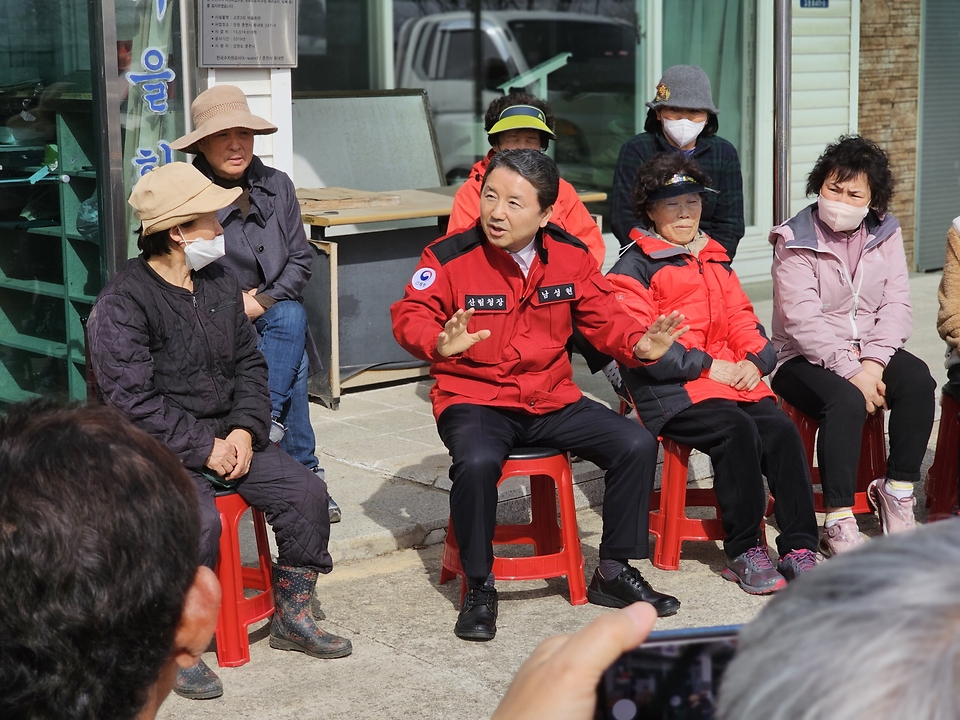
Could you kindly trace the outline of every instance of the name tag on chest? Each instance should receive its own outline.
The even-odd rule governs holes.
[[[555,302],[560,302],[572,300],[576,297],[575,285],[572,283],[548,286],[543,286],[537,289],[537,296],[540,304],[547,304]]]
[[[507,296],[504,294],[469,294],[464,296],[464,309],[470,309],[499,312],[506,312],[507,308]]]

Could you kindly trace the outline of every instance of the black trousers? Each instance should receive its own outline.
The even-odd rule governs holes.
[[[781,556],[797,548],[816,551],[818,540],[811,481],[799,432],[788,416],[778,408],[773,398],[765,398],[758,402],[739,402],[723,399],[710,399],[693,405],[677,414],[664,425],[661,435],[693,447],[710,456],[714,472],[714,488],[720,508],[725,533],[724,550],[731,559],[763,542],[761,529],[767,502],[763,479],[765,473],[775,504],[775,517],[780,530],[776,545]]]
[[[265,450],[254,453],[249,471],[235,488],[248,504],[263,511],[267,521],[275,531],[279,564],[292,567],[309,567],[327,574],[332,570],[332,561],[327,549],[330,531],[327,488],[324,481],[271,442]],[[195,482],[199,496],[201,527],[200,548],[200,562],[213,570],[218,557],[221,523],[214,499],[217,489],[198,472],[188,469]]]
[[[798,357],[788,361],[777,370],[772,382],[772,389],[785,400],[819,422],[817,453],[819,469],[826,507],[848,507],[853,505],[861,444],[862,430],[867,414],[863,395],[855,385],[830,370]],[[886,475],[890,479],[911,482],[917,481],[934,419],[936,385],[925,363],[901,348],[894,354],[884,370],[882,379],[886,386],[886,402],[889,409],[889,439],[890,447]]]
[[[603,529],[600,547],[600,558],[628,559],[648,557],[648,509],[656,462],[657,446],[655,439],[638,423],[620,416],[592,400],[582,398],[565,408],[545,415],[533,415],[499,408],[469,404],[456,404],[443,411],[438,420],[438,431],[453,460],[450,470],[452,485],[450,501],[451,513],[463,568],[469,578],[485,578],[493,565],[492,542],[496,524],[497,488],[503,461],[515,446],[545,446],[571,452],[596,464],[606,471],[603,507]]]

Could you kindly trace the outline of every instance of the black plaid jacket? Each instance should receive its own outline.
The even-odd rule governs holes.
[[[731,143],[717,136],[698,138],[692,157],[712,180],[712,188],[719,191],[719,195],[704,194],[700,229],[723,245],[732,261],[744,231],[743,193],[741,169],[737,151]],[[611,222],[614,233],[623,247],[630,243],[629,232],[639,221],[633,211],[631,196],[634,180],[639,167],[659,152],[674,149],[661,132],[652,133],[644,132],[633,137],[622,146],[615,171],[611,197]]]

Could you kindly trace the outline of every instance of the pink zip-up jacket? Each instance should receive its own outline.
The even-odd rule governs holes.
[[[797,356],[802,356],[810,363],[820,365],[848,379],[861,370],[860,360],[871,359],[885,365],[912,333],[912,312],[909,294],[908,272],[899,222],[889,212],[881,220],[872,210],[864,221],[868,237],[852,277],[843,260],[828,247],[827,239],[842,237],[818,219],[816,202],[773,230],[768,239],[775,247],[773,266],[774,308],[771,339],[777,352],[777,367]]]

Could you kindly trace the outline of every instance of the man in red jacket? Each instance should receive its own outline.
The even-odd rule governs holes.
[[[457,230],[427,247],[402,299],[391,307],[395,337],[409,352],[432,363],[431,372],[436,381],[430,392],[439,433],[451,456],[451,513],[468,588],[455,629],[458,638],[491,640],[496,634],[497,594],[491,573],[498,484],[503,461],[516,445],[541,445],[573,452],[606,470],[600,564],[587,591],[591,602],[617,608],[639,601],[652,603],[660,616],[675,614],[680,604],[676,598],[656,592],[627,561],[648,556],[647,511],[656,460],[656,440],[639,425],[582,396],[572,379],[572,369],[564,347],[575,321],[589,341],[630,367],[659,358],[683,331],[679,314],[658,317],[648,330],[624,314],[584,243],[549,222],[558,191],[558,175],[554,162],[535,149],[501,151],[491,159],[481,187],[480,222],[467,230]]]
[[[491,148],[487,155],[475,163],[464,183],[457,189],[447,227],[451,231],[468,228],[475,225],[480,215],[480,196],[482,183],[491,158],[497,152],[514,149],[537,149],[546,152],[551,139],[556,141],[554,112],[548,103],[526,92],[515,92],[492,100],[486,112],[483,122]],[[605,258],[606,246],[599,226],[580,199],[577,192],[569,182],[560,177],[558,192],[550,221],[586,244],[601,271]],[[592,374],[602,371],[620,400],[632,405],[633,401],[622,380],[616,361],[590,345],[575,326],[570,343],[585,359]]]

